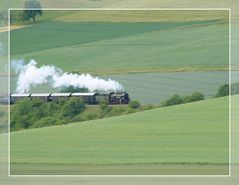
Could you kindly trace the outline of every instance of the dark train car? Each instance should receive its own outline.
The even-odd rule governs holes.
[[[72,93],[52,93],[51,95],[50,93],[49,100],[49,101],[58,102],[56,101],[63,100],[68,100],[71,96]]]
[[[51,100],[50,96],[52,95],[49,93],[34,93],[30,95],[30,98],[33,99],[38,99],[43,101],[50,102]]]
[[[96,104],[99,104],[101,102],[109,102],[109,95],[107,94],[98,94],[94,97],[96,98]]]
[[[109,104],[128,104],[130,100],[128,93],[124,92],[112,92],[110,93],[109,94]]]
[[[97,93],[73,93],[72,92],[71,97],[80,98],[86,103],[89,104],[97,104],[96,97],[100,95]]]
[[[10,104],[14,104],[16,101],[26,98],[30,98],[30,95],[32,94],[11,94],[10,97]]]
[[[10,103],[12,104],[19,100],[24,98],[35,99],[39,99],[46,102],[56,102],[60,100],[68,100],[72,97],[79,98],[81,98],[85,103],[95,105],[93,104],[98,104],[103,101],[105,101],[109,103],[110,104],[128,104],[130,100],[128,93],[124,92],[112,92],[108,94],[92,93],[43,93],[23,94],[11,94],[10,99]]]

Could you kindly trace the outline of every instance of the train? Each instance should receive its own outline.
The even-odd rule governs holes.
[[[10,104],[14,104],[19,100],[26,98],[31,99],[38,99],[42,100],[46,102],[56,102],[60,100],[68,100],[71,98],[79,98],[83,100],[86,104],[93,105],[99,104],[101,101],[107,102],[111,105],[118,104],[128,104],[130,101],[129,94],[126,92],[112,92],[104,94],[100,93],[90,93],[92,92],[87,93],[75,92],[73,93],[38,93],[12,94],[10,96]]]

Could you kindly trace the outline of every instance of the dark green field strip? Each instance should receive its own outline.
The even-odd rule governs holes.
[[[218,21],[200,21],[168,23],[101,23],[94,22],[76,23],[69,23],[53,21],[47,21],[31,26],[21,29],[11,31],[11,56],[29,53],[29,52],[45,50],[45,49],[56,48],[65,46],[78,45],[80,44],[115,38],[124,37],[137,34],[148,32],[156,30],[160,30],[179,27],[184,26],[190,26],[202,24],[214,24]]]
[[[100,165],[96,166],[92,165],[68,165],[40,164],[11,164],[10,167],[11,171],[10,172],[11,175],[228,175],[229,171],[229,165],[210,165],[184,164],[145,164],[139,165],[141,164],[129,165]]]

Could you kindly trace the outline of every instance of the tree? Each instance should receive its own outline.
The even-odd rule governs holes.
[[[204,100],[204,96],[203,93],[199,92],[195,92],[191,95],[185,96],[183,98],[183,103],[194,102],[195,101]]]
[[[180,95],[176,94],[174,95],[168,99],[166,101],[162,102],[162,106],[168,106],[175,105],[183,103],[183,99]]]
[[[24,20],[23,17],[24,11],[20,10],[13,10],[15,11],[10,11],[10,23],[12,24],[13,23],[20,22]]]
[[[217,93],[216,97],[228,96],[229,94],[229,84],[225,84],[219,87],[221,88],[218,89],[218,93]]]
[[[66,104],[62,107],[62,114],[63,118],[69,118],[71,119],[78,114],[84,111],[86,107],[85,103],[80,99],[76,98],[72,98],[68,101],[64,103]]]
[[[36,20],[36,18],[37,15],[42,15],[43,13],[41,9],[42,8],[40,2],[39,2],[35,0],[27,0],[24,5],[24,8],[27,10],[24,10],[23,15],[23,20],[29,21],[29,23],[32,18],[33,22],[34,24]]]

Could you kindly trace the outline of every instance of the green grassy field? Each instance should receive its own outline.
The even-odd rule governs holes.
[[[211,20],[198,20],[183,22],[152,22],[145,23],[139,22],[67,22],[60,20],[50,20],[41,22],[35,25],[20,29],[11,31],[11,59],[23,58],[27,61],[32,58],[38,61],[39,65],[48,64],[52,64],[67,71],[74,71],[83,73],[101,74],[124,73],[169,71],[214,70],[224,70],[228,69],[228,23],[213,19],[213,16]]]
[[[222,10],[213,11],[189,10],[185,11],[177,10],[172,11],[164,10],[160,10],[160,14],[158,10],[133,10],[135,11],[129,10],[117,10],[119,11],[111,10],[104,11],[100,10],[90,11],[85,10],[83,11],[69,11],[63,15],[58,15],[54,20],[66,22],[89,22],[87,21],[96,22],[183,22],[187,21],[218,20],[228,21],[228,13]],[[46,15],[49,12],[46,10]]]
[[[104,165],[114,165],[159,164],[219,164],[224,165],[227,169],[228,159],[228,98],[219,98],[199,102],[176,106],[161,108],[143,112],[136,113],[128,115],[72,124],[63,126],[56,126],[44,128],[13,132],[11,134],[11,163],[14,171],[14,166],[24,164],[34,165],[38,164],[55,165],[53,164],[76,165]]]
[[[138,100],[144,104],[152,104],[156,105],[175,94],[186,95],[191,94],[196,91],[202,92],[206,98],[211,98],[215,96],[217,92],[219,87],[224,84],[229,83],[229,73],[225,71],[211,71],[209,72],[192,72],[154,73],[145,73],[129,74],[107,75],[106,74],[107,78],[115,79],[121,83],[130,95],[130,98]],[[239,77],[239,73],[237,71],[232,74]]]
[[[206,72],[188,72],[166,73],[147,73],[127,74],[107,75],[99,76],[105,79],[111,78],[117,81],[123,85],[125,89],[129,94],[131,99],[135,99],[139,101],[143,104],[151,104],[158,105],[161,101],[166,99],[175,94],[186,95],[192,94],[195,90],[201,92],[205,95],[205,98],[211,98],[215,96],[220,86],[229,82],[229,75],[227,71],[210,71]],[[55,89],[50,86],[47,84],[31,88],[31,92],[41,93],[48,92],[58,92],[60,89]],[[11,92],[14,92],[16,88],[16,77],[12,76],[11,81]],[[235,77],[232,80],[232,82],[236,82],[239,77],[239,71],[235,71],[231,74]],[[0,82],[5,80],[0,77]]]

